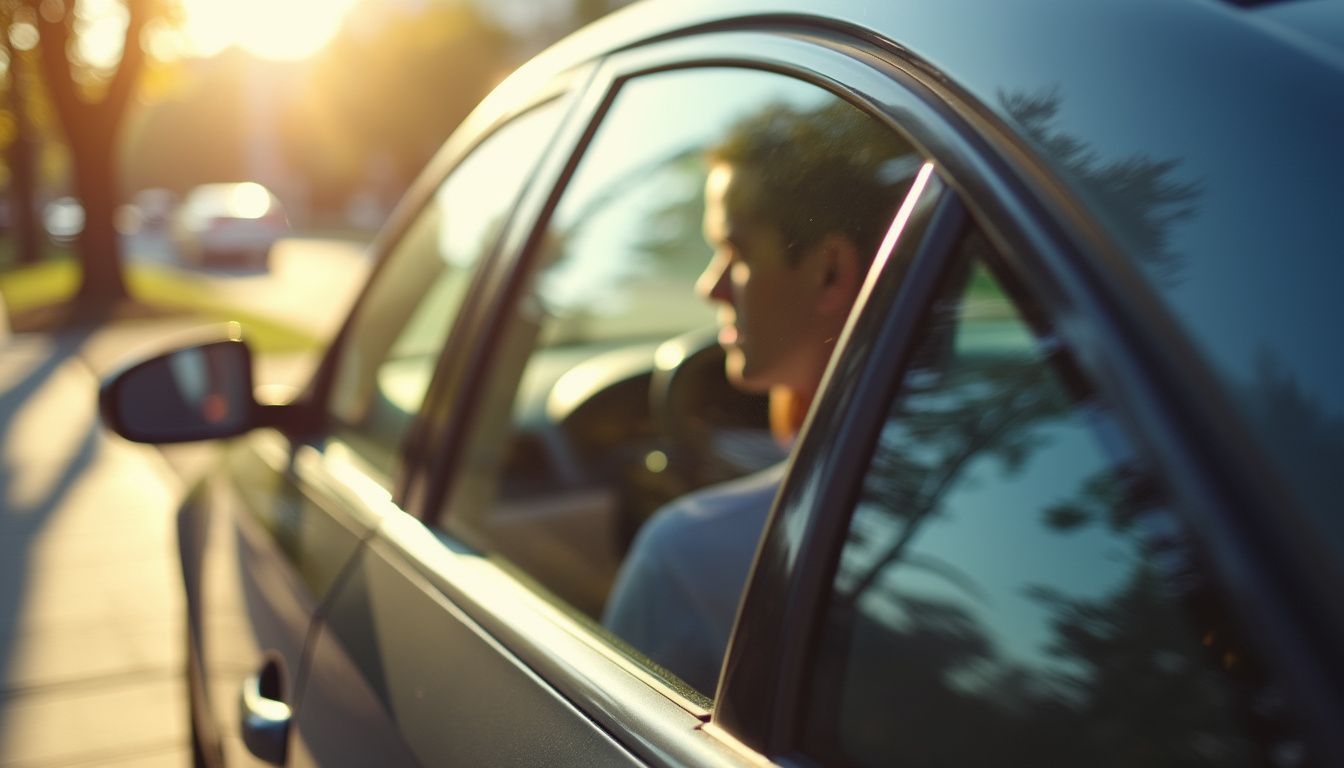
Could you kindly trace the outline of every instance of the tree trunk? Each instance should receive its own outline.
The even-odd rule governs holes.
[[[129,298],[122,270],[120,237],[113,223],[119,195],[115,164],[115,153],[111,147],[115,132],[107,142],[86,139],[70,141],[76,175],[77,192],[85,211],[84,228],[79,237],[79,249],[83,264],[82,278],[76,297],[80,309],[95,312],[101,311]]]
[[[11,173],[10,192],[10,228],[14,235],[16,262],[21,265],[35,264],[40,260],[42,253],[42,230],[37,221],[34,144],[30,136],[31,128],[22,112],[16,107],[15,112],[18,134],[10,147],[9,164]]]
[[[33,125],[29,118],[29,97],[28,84],[25,79],[27,63],[23,61],[6,34],[0,40],[0,49],[9,61],[7,74],[10,106],[15,124],[15,137],[9,149],[8,157],[10,173],[10,214],[9,227],[14,236],[16,262],[21,265],[35,264],[41,259],[43,244],[41,239],[43,232],[37,221],[37,171]],[[0,23],[6,33],[13,23],[12,12],[0,14]]]
[[[147,0],[125,0],[129,17],[124,35],[122,57],[100,100],[85,101],[67,53],[72,49],[76,28],[73,2],[51,4],[34,0],[25,0],[36,11],[40,37],[39,62],[71,152],[76,181],[76,191],[85,210],[85,225],[77,243],[83,266],[82,280],[75,299],[78,312],[100,313],[129,298],[121,265],[121,243],[114,225],[114,214],[120,196],[115,152],[125,110],[131,98],[145,56],[140,37],[157,4]]]

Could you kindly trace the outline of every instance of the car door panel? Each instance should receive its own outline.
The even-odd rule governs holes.
[[[379,537],[362,551],[331,600],[313,649],[309,686],[298,714],[299,756],[321,765],[360,765],[376,758],[382,764],[413,764],[524,765],[637,765],[631,754],[506,649],[406,563],[403,549]],[[358,732],[361,739],[331,738],[335,733]]]
[[[372,492],[367,488],[341,487],[354,471],[334,472],[322,465],[334,462],[309,445],[292,449],[289,440],[276,432],[258,432],[230,447],[222,458],[220,477],[198,503],[183,511],[184,542],[196,542],[195,568],[187,569],[194,642],[210,718],[228,765],[255,763],[243,743],[238,701],[244,681],[258,674],[270,659],[278,662],[286,704],[296,701],[304,647],[318,606],[377,519],[360,495]]]

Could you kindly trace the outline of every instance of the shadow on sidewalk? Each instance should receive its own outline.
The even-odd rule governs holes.
[[[29,584],[32,547],[80,476],[92,466],[100,450],[99,425],[96,414],[86,425],[52,424],[50,433],[83,430],[77,446],[65,459],[58,473],[34,499],[16,498],[16,487],[22,487],[21,467],[11,458],[26,448],[12,445],[20,417],[28,417],[25,409],[50,382],[56,370],[75,357],[92,332],[91,328],[66,332],[48,337],[54,341],[46,350],[46,357],[18,380],[0,393],[0,435],[4,436],[0,458],[0,674],[0,735],[5,732],[5,702],[13,696],[12,666]],[[73,409],[55,416],[68,418],[84,409]]]

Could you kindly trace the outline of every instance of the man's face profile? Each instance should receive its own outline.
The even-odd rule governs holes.
[[[817,249],[805,249],[794,264],[790,260],[781,231],[770,223],[760,177],[749,168],[720,163],[712,167],[706,183],[704,234],[714,253],[697,283],[697,291],[719,307],[720,343],[727,352],[726,372],[734,385],[746,391],[760,393],[782,386],[810,395],[817,385],[829,351],[820,335],[815,313],[825,281],[824,265]]]

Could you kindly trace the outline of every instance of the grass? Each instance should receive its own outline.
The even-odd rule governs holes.
[[[69,299],[77,289],[80,275],[79,265],[72,258],[47,259],[36,265],[16,268],[0,273],[0,294],[12,319],[43,307],[61,303]]]
[[[321,344],[321,339],[309,332],[242,309],[223,300],[206,286],[188,275],[169,269],[147,265],[128,265],[126,272],[129,291],[136,302],[156,314],[194,315],[206,323],[238,321],[252,349],[259,354],[283,354],[315,351]],[[68,302],[78,288],[80,269],[78,262],[72,259],[54,259],[32,266],[0,272],[0,292],[16,330],[25,328],[21,318]]]
[[[173,270],[148,266],[140,266],[128,270],[129,289],[134,297],[153,306],[193,312],[212,322],[237,321],[243,328],[244,336],[255,351],[262,354],[308,352],[316,350],[323,343],[317,336],[303,329],[243,310],[224,301],[207,287]]]

